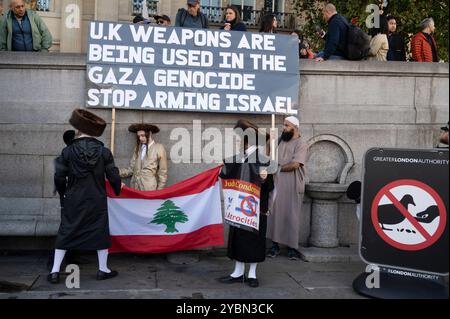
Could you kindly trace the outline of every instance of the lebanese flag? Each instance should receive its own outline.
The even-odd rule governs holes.
[[[123,188],[119,197],[115,196],[111,186],[107,182],[107,187],[109,222],[112,245],[108,252],[113,253],[125,252],[140,253],[158,253],[188,250],[207,247],[224,245],[223,225],[221,209],[220,187],[218,177],[222,167],[218,167],[162,190],[154,191],[139,191],[127,187]]]

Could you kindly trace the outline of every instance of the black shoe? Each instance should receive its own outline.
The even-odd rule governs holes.
[[[271,248],[268,254],[267,255],[268,257],[273,258],[277,257],[280,253],[280,249],[278,245],[274,244]]]
[[[47,280],[51,283],[54,284],[58,284],[60,280],[60,277],[59,272],[54,272],[56,273],[51,273],[47,276]]]
[[[246,280],[244,275],[236,278],[231,276],[222,277],[217,279],[220,283],[228,284],[237,283],[242,283]]]
[[[300,257],[300,253],[296,250],[291,248],[288,249],[288,253],[287,255],[289,260],[299,260],[301,256]]]
[[[250,287],[255,288],[259,287],[259,283],[258,279],[254,278],[248,278],[247,281],[247,283]]]
[[[118,272],[113,270],[112,269],[110,273],[104,272],[99,270],[97,274],[97,280],[105,280],[113,278],[117,276],[118,276]]]

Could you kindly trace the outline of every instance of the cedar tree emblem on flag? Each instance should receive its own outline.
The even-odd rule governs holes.
[[[173,201],[168,200],[163,203],[161,207],[157,209],[157,213],[155,215],[153,219],[149,224],[151,223],[155,224],[164,225],[167,227],[165,231],[167,233],[173,233],[180,232],[175,228],[176,223],[184,223],[188,221],[188,217],[180,208],[175,205]]]

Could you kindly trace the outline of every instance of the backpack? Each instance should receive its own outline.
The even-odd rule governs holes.
[[[180,23],[180,27],[184,27],[184,24],[186,20],[188,15],[188,11],[186,9],[182,8],[178,10],[183,12],[181,12]],[[207,24],[206,17],[203,13],[199,12],[200,17],[202,26],[202,28],[207,28]]]
[[[368,55],[370,48],[370,38],[362,29],[357,26],[352,24],[348,24],[347,35],[347,44],[345,49],[347,60],[361,60],[365,59]]]

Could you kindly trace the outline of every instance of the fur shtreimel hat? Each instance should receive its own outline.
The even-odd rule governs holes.
[[[134,124],[132,125],[128,128],[129,132],[136,133],[139,131],[151,132],[151,133],[155,134],[159,132],[160,132],[160,130],[157,126],[149,124],[141,123],[137,123],[139,124]]]
[[[81,109],[77,109],[73,111],[73,112],[69,122],[72,126],[81,132],[90,136],[96,137],[100,137],[103,133],[105,129],[107,124],[103,119],[96,115],[88,111]]]

